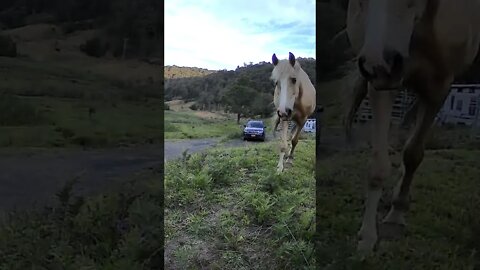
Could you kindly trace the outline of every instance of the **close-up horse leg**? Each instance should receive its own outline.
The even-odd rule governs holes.
[[[283,121],[281,122],[282,126],[281,133],[280,149],[280,153],[279,160],[277,166],[277,173],[279,173],[283,171],[284,167],[284,158],[287,151],[288,145],[287,137],[288,131],[288,121]]]
[[[301,130],[301,127],[303,127],[306,121],[302,121],[302,123],[296,123],[296,127],[295,128],[292,132],[291,147],[289,153],[287,157],[286,164],[289,164],[287,165],[292,166],[293,162],[293,158],[294,158],[293,154],[296,146],[298,142]]]
[[[388,135],[390,123],[393,99],[392,91],[378,91],[369,86],[369,95],[371,102],[373,118],[372,135],[373,161],[372,159],[371,175],[369,176],[368,185],[365,203],[365,207],[363,219],[361,227],[358,233],[360,239],[358,243],[357,250],[363,254],[369,254],[373,249],[377,240],[377,227],[376,220],[378,204],[381,196],[384,182],[390,174],[391,166],[388,150]]]
[[[448,94],[450,80],[447,84],[438,88],[442,89],[438,97],[428,99],[420,98],[417,103],[417,123],[410,137],[406,143],[404,148],[402,174],[394,190],[391,209],[383,221],[382,228],[382,236],[386,238],[395,238],[401,235],[405,228],[406,224],[404,214],[408,211],[409,205],[408,197],[410,188],[415,172],[423,160],[427,135],[439,110]],[[439,91],[437,88],[430,91]]]
[[[276,133],[278,126],[280,123],[280,117],[277,115],[274,116],[273,124],[272,135],[274,139],[276,137]]]
[[[362,102],[366,96],[368,92],[368,83],[366,79],[358,72],[356,72],[355,77],[353,88],[353,96],[350,101],[350,106],[348,106],[348,111],[345,118],[345,124],[344,122],[345,131],[347,142],[352,142],[352,137],[351,132],[352,126],[355,116]]]

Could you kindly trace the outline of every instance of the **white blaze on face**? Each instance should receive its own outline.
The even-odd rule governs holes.
[[[289,110],[293,111],[294,104],[295,100],[295,86],[292,81],[292,78],[296,78],[294,71],[289,62],[281,62],[276,66],[272,77],[277,84],[276,89],[278,96],[276,102],[277,109],[280,115],[287,115],[287,111]]]
[[[287,104],[288,86],[288,81],[286,78],[282,78],[279,84],[280,84],[280,97],[279,108],[280,114],[286,114]]]

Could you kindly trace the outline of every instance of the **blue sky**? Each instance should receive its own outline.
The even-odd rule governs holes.
[[[212,69],[226,69],[230,70],[249,62],[257,63],[263,61],[271,62],[271,57],[274,52],[279,59],[287,58],[290,51],[297,57],[315,57],[315,0],[165,0],[165,55],[165,65],[190,66]]]

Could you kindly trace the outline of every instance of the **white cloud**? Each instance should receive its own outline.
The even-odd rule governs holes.
[[[309,1],[304,1],[305,6],[299,5],[299,1],[222,1],[218,0],[200,1],[184,1],[166,0],[165,5],[165,65],[194,66],[212,69],[235,69],[237,65],[252,62],[270,61],[272,53],[276,53],[279,58],[286,58],[290,50],[297,56],[308,57],[315,57],[315,6]]]

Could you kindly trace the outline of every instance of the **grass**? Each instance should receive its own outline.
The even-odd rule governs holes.
[[[75,196],[72,190],[74,181],[69,182],[57,195],[57,203],[54,207],[36,210],[17,212],[12,212],[0,221],[0,269],[154,269],[161,269],[163,265],[163,258],[162,254],[163,246],[163,204],[163,185],[158,180],[162,170],[153,170],[139,173],[121,187],[116,187],[100,195],[86,198]]]
[[[294,166],[281,175],[275,174],[278,155],[274,145],[267,143],[246,148],[238,148],[218,149],[205,153],[184,156],[181,160],[167,163],[165,170],[165,235],[166,265],[171,269],[197,269],[201,268],[216,269],[315,269],[313,255],[314,213],[314,153],[312,149],[315,142],[311,140],[302,140],[297,147],[297,153]]]
[[[163,132],[161,120],[157,118],[161,111],[161,100],[151,99],[146,102],[128,102],[124,101],[112,102],[97,101],[68,98],[40,97],[16,97],[30,111],[34,111],[37,115],[37,121],[30,121],[26,124],[18,123],[22,118],[15,118],[16,123],[0,126],[0,146],[5,147],[108,147],[128,144],[159,143]],[[94,110],[93,114],[88,113],[90,109]],[[17,114],[21,116],[29,114]]]
[[[2,86],[0,90],[0,147],[85,147],[112,147],[129,144],[148,144],[161,142],[163,130],[160,117],[162,104],[159,88],[152,82],[148,83],[144,80],[122,80],[119,74],[115,77],[88,70],[85,66],[47,61],[37,61],[27,57],[11,58],[1,57],[0,65]],[[97,60],[93,66],[100,65],[103,61]]]
[[[193,111],[165,111],[164,117],[165,129],[165,139],[193,139],[217,137],[232,138],[241,138],[243,125],[238,125],[235,119],[231,118],[218,119],[210,118],[205,118],[195,115]]]
[[[366,163],[370,156],[370,151],[354,151],[339,153],[328,159],[319,161],[320,171],[317,188],[317,206],[318,235],[316,235],[317,251],[317,259],[322,269],[477,269],[480,265],[479,249],[480,221],[478,214],[478,206],[480,202],[480,188],[478,184],[480,155],[480,150],[443,149],[427,151],[425,158],[417,173],[411,188],[411,205],[407,217],[407,233],[405,237],[396,241],[383,241],[374,255],[363,262],[355,258],[356,233],[360,227],[363,208],[364,182],[368,173]],[[398,154],[393,156],[394,174],[388,182],[379,207],[379,221],[388,211],[392,188],[399,175],[401,156]]]

